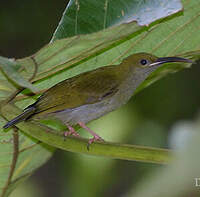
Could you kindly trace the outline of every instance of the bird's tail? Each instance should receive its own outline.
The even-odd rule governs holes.
[[[31,116],[33,113],[34,115],[34,113],[36,109],[34,106],[29,106],[31,107],[26,108],[24,112],[15,118],[10,121],[5,125],[4,124],[3,128],[6,129],[20,122],[25,120]]]

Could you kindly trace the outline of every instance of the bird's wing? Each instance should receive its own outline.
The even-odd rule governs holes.
[[[120,83],[119,79],[117,77],[119,73],[116,73],[114,67],[116,66],[107,66],[109,67],[104,67],[88,72],[79,75],[66,80],[59,83],[48,90],[43,94],[35,104],[37,111],[36,113],[49,113],[57,111],[61,111],[65,109],[70,109],[78,107],[86,104],[90,104],[99,102],[106,98],[110,97],[117,92],[119,87]]]

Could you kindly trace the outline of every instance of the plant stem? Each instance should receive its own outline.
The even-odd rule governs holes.
[[[166,149],[161,149],[149,147],[133,145],[122,144],[106,142],[96,142],[91,145],[88,152],[87,147],[88,140],[82,138],[68,137],[65,141],[62,134],[41,124],[37,122],[31,121],[21,122],[21,123],[17,124],[17,127],[26,134],[27,134],[45,143],[54,147],[73,152],[99,156],[105,156],[111,158],[121,159],[125,160],[136,161],[156,163],[164,164],[169,162],[170,158],[170,151]],[[20,114],[22,111],[15,106],[10,104],[5,106],[2,105],[1,109],[3,116],[7,119],[11,119]]]

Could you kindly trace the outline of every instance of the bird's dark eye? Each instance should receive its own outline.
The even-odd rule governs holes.
[[[141,65],[145,65],[149,62],[145,59],[143,59],[140,61]]]

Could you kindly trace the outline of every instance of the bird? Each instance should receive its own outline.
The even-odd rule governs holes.
[[[52,118],[60,120],[69,129],[64,134],[65,137],[71,135],[79,137],[79,134],[75,131],[74,126],[78,125],[90,133],[93,137],[89,139],[88,144],[89,145],[96,141],[103,141],[103,139],[86,125],[89,122],[99,118],[110,112],[115,110],[127,103],[132,96],[137,87],[154,71],[163,64],[177,62],[188,63],[192,63],[191,59],[187,59],[180,57],[157,57],[154,55],[142,52],[133,54],[122,60],[121,64],[101,67],[91,71],[85,72],[73,77],[60,82],[47,90],[32,104],[25,108],[22,114],[7,122],[2,128],[6,129],[15,125],[22,121],[37,120]]]

